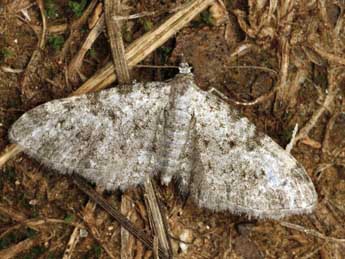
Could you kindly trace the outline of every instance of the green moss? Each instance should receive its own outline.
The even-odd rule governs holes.
[[[81,17],[86,6],[87,2],[87,0],[82,0],[80,1],[70,1],[69,0],[68,5],[73,12],[75,16],[80,17]]]
[[[64,219],[64,220],[66,223],[70,223],[74,221],[75,220],[75,216],[72,214],[68,214]]]
[[[57,6],[54,1],[55,0],[46,0],[44,1],[45,5],[45,8],[46,14],[48,18],[55,18],[59,16]]]
[[[57,51],[61,49],[64,43],[64,38],[62,36],[58,35],[54,36],[50,36],[48,39],[48,42],[51,47],[56,51]]]

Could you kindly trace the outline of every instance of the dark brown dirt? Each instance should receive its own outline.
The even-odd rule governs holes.
[[[293,8],[294,15],[291,21],[285,19],[279,2],[280,17],[274,12],[275,21],[259,24],[266,13],[256,6],[241,0],[225,2],[227,8],[226,17],[217,18],[217,10],[205,11],[172,39],[145,60],[142,64],[159,65],[175,65],[181,54],[192,65],[197,83],[203,89],[215,88],[225,95],[234,109],[238,109],[263,131],[284,147],[289,143],[296,122],[301,128],[308,123],[315,112],[322,106],[329,89],[329,77],[332,69],[336,68],[339,75],[335,81],[338,91],[332,103],[320,117],[306,138],[301,139],[293,148],[292,153],[306,168],[316,187],[319,195],[319,204],[313,214],[289,217],[286,221],[320,233],[323,237],[317,237],[311,232],[302,232],[283,226],[280,221],[262,220],[249,220],[245,217],[199,209],[189,200],[184,204],[172,186],[159,188],[160,198],[165,207],[171,235],[179,240],[183,234],[188,236],[189,247],[185,253],[178,246],[179,242],[173,239],[173,247],[177,258],[345,258],[345,130],[345,86],[344,82],[345,34],[344,26],[339,26],[337,34],[334,29],[345,12],[345,4],[341,1],[319,1],[319,5],[302,1]],[[0,173],[0,253],[26,239],[39,237],[37,244],[18,254],[15,258],[61,258],[74,227],[73,223],[83,223],[84,207],[88,199],[72,182],[70,178],[56,174],[24,155],[19,155],[7,163]],[[86,37],[89,28],[84,26],[79,40],[74,43],[63,63],[59,62],[61,38],[66,40],[68,33],[49,34],[40,65],[36,72],[40,82],[29,87],[36,93],[34,98],[25,98],[23,88],[23,73],[6,72],[0,68],[0,151],[8,145],[7,132],[13,122],[28,109],[46,101],[68,95],[76,86],[65,86],[65,68]],[[28,13],[32,20],[25,23],[18,18],[21,6],[5,1],[4,5],[0,5],[0,66],[25,70],[37,43],[37,36],[28,24],[41,27],[38,5],[30,6]],[[98,207],[91,215],[102,242],[106,243],[115,257],[120,258],[120,226]],[[107,38],[103,33],[96,41],[83,63],[82,73],[89,78],[111,58]],[[275,94],[255,105],[250,106],[236,105],[236,102],[249,102],[274,90],[280,79],[282,59],[282,40],[286,36],[290,45],[287,90],[279,99]],[[90,233],[85,237],[81,237],[71,258],[109,258],[100,243]],[[48,25],[69,24],[76,18],[67,1],[45,1],[47,11],[52,17],[48,18]],[[124,38],[127,45],[165,18],[161,15],[129,21],[124,27]],[[131,219],[139,227],[149,231],[149,227],[142,190],[138,189],[128,192],[134,204]],[[139,1],[124,1],[129,13],[167,9],[178,6],[182,1],[164,1],[143,0]],[[134,68],[131,76],[138,80],[163,80],[172,76],[177,71],[166,69]],[[10,229],[24,219],[49,219],[60,219],[63,223],[44,223],[32,229],[21,224],[15,231]],[[152,255],[137,241],[133,245],[139,258]],[[119,208],[121,203],[121,193],[107,194],[107,199]],[[322,55],[315,50],[315,42],[343,61]],[[253,48],[243,55],[232,55],[242,44],[253,44]],[[305,72],[298,83],[297,92],[293,95],[294,80],[300,71]],[[238,9],[243,13],[248,29],[241,25]],[[325,240],[330,237],[342,240]],[[326,2],[322,10],[321,2]],[[267,71],[263,67],[277,72]]]

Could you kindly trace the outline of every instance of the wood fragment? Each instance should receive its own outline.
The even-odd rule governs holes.
[[[9,144],[5,149],[3,153],[0,157],[0,168],[2,168],[9,159],[13,157],[22,152],[22,148],[17,145],[13,144]]]
[[[70,48],[72,43],[78,41],[77,38],[80,37],[80,30],[87,22],[88,18],[91,14],[98,2],[98,0],[92,0],[88,6],[83,13],[83,15],[76,20],[72,22],[72,24],[70,28],[70,33],[68,38],[65,42],[60,54],[59,57],[61,63],[66,57],[67,53]]]
[[[171,258],[173,255],[172,249],[170,241],[167,230],[167,227],[163,218],[159,204],[156,196],[154,187],[152,182],[150,178],[146,177],[144,185],[145,191],[145,196],[147,203],[147,208],[149,211],[149,218],[154,230],[155,236],[157,236],[159,243],[162,248],[167,256]]]
[[[135,240],[133,236],[123,227],[121,227],[121,259],[133,259],[134,257],[134,250]],[[133,207],[134,205],[129,196],[128,192],[127,192],[122,195],[121,200],[121,213],[126,216],[129,221],[130,217],[133,212]]]
[[[321,148],[321,144],[320,142],[313,139],[308,136],[304,137],[302,140],[301,138],[301,143],[302,143],[311,147],[315,149],[319,149]]]
[[[14,245],[2,250],[0,250],[0,258],[3,259],[7,259],[14,258],[21,253],[37,245],[42,242],[42,237],[39,235],[38,235],[34,238],[29,238],[22,241]]]
[[[78,70],[79,72],[82,65],[83,60],[87,52],[91,47],[103,30],[104,28],[104,15],[102,15],[99,19],[96,24],[89,33],[86,39],[78,52],[72,59],[69,65],[68,66],[68,77],[72,84],[76,84],[79,83],[79,79]]]
[[[84,208],[83,213],[83,220],[85,224],[96,241],[99,243],[110,258],[115,259],[117,258],[112,252],[108,245],[103,241],[101,233],[98,230],[96,226],[95,219],[93,215],[93,213],[96,207],[96,203],[90,200],[88,202]],[[94,191],[96,194],[97,195],[97,191]],[[78,187],[80,187],[79,184]]]
[[[79,235],[80,229],[79,227],[75,227],[72,233],[68,242],[62,258],[63,259],[71,259],[73,254],[73,252],[76,246],[79,241],[80,237]]]
[[[290,62],[290,45],[287,38],[283,37],[281,40],[281,56],[280,73],[280,77],[277,84],[276,88],[277,88],[276,98],[274,106],[274,111],[275,113],[282,112],[285,110],[281,108],[284,107],[288,102],[288,93],[290,90],[290,85],[288,82],[288,70]]]
[[[88,21],[88,28],[91,29],[94,27],[100,18],[100,17],[103,13],[103,3],[101,2],[99,3],[98,4],[94,10],[93,14],[90,17]]]
[[[343,239],[327,236],[313,229],[309,229],[299,225],[287,222],[280,222],[280,225],[284,227],[299,231],[317,238],[322,239],[329,242],[340,243],[345,243],[345,239]]]
[[[68,222],[64,220],[51,218],[47,218],[43,219],[39,218],[33,218],[35,219],[30,219],[22,221],[15,225],[9,227],[3,231],[0,232],[0,239],[2,238],[9,233],[23,227],[24,226],[26,226],[37,231],[40,231],[42,227],[41,228],[42,225],[53,224],[62,224],[69,225],[80,228],[85,228],[83,225],[75,222]]]
[[[12,220],[19,222],[25,221],[27,219],[25,215],[20,212],[21,211],[13,210],[13,209],[2,204],[0,204],[0,214],[4,215]]]
[[[42,63],[43,57],[43,50],[46,42],[47,20],[45,14],[45,12],[43,0],[36,0],[40,11],[42,22],[42,29],[40,37],[38,43],[37,47],[34,51],[26,68],[21,83],[21,96],[24,102],[33,98],[36,94],[37,90],[32,88],[38,84],[36,83],[40,81],[39,75],[37,73],[39,65]]]
[[[153,243],[152,239],[147,237],[145,233],[138,229],[124,216],[115,208],[105,200],[102,196],[98,194],[91,188],[86,184],[84,180],[77,176],[73,176],[74,183],[95,202],[105,210],[116,220],[124,227],[133,235],[138,239],[148,248],[152,250],[153,248]],[[159,254],[161,258],[167,258],[160,247],[159,250]]]
[[[119,14],[121,10],[120,9],[120,0],[105,0],[105,21],[107,29],[114,65],[117,77],[120,84],[126,84],[130,83],[130,78],[128,66],[125,56],[125,50],[123,41],[122,36],[120,22],[114,19],[113,20],[113,16]]]
[[[300,130],[295,139],[295,141],[298,141],[308,136],[309,133],[314,127],[322,115],[327,111],[331,111],[333,106],[334,100],[339,89],[339,85],[342,80],[345,76],[345,74],[341,74],[343,73],[338,74],[337,69],[336,67],[332,66],[331,66],[328,72],[328,92],[322,105],[315,111],[310,119],[301,130]]]
[[[215,0],[194,0],[184,4],[178,12],[174,14],[162,24],[154,30],[148,32],[140,38],[135,41],[126,48],[126,59],[129,67],[132,67],[137,64],[165,42],[179,30],[192,20],[193,18],[210,5]],[[109,62],[93,76],[86,81],[82,86],[72,93],[72,95],[78,95],[89,92],[98,91],[113,83],[116,79],[112,62]]]

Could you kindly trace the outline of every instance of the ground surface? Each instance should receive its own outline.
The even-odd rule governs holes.
[[[345,79],[345,43],[344,16],[345,6],[343,1],[290,1],[291,6],[271,6],[265,1],[225,1],[226,9],[216,5],[201,14],[165,44],[141,63],[148,65],[175,65],[181,53],[193,67],[197,83],[203,89],[216,88],[225,95],[234,109],[238,109],[263,131],[284,147],[289,143],[294,128],[297,122],[300,129],[292,153],[305,167],[313,181],[319,195],[319,202],[314,214],[294,216],[282,221],[253,220],[227,213],[216,213],[198,208],[189,200],[184,204],[171,186],[167,188],[159,187],[160,198],[165,207],[171,235],[179,240],[185,238],[190,244],[185,253],[178,246],[179,242],[173,239],[173,248],[177,258],[345,258],[345,211]],[[84,208],[88,198],[72,182],[68,177],[57,175],[25,155],[19,155],[7,163],[0,171],[0,254],[13,249],[17,258],[62,258],[76,223],[82,224],[82,229],[95,227],[98,232],[80,237],[71,258],[108,258],[110,253],[116,258],[120,258],[120,226],[100,209]],[[66,53],[62,55],[62,48],[69,35],[68,31],[50,32],[43,50],[39,55],[38,61],[29,67],[29,61],[37,47],[37,38],[40,34],[41,22],[39,10],[34,1],[7,1],[0,9],[0,151],[8,145],[7,133],[12,123],[27,110],[43,102],[67,95],[79,86],[82,82],[65,83],[67,66],[82,44],[89,30],[87,24],[81,28]],[[111,59],[107,36],[103,32],[86,55],[80,71],[87,79]],[[76,5],[71,9],[71,1],[59,1],[47,0],[45,4],[48,26],[65,24],[70,25],[83,11],[82,6]],[[123,35],[126,45],[150,30],[168,15],[162,14],[131,20],[123,24]],[[134,207],[128,211],[130,218],[138,226],[149,231],[142,191],[139,187],[122,196],[123,204],[127,198]],[[163,1],[142,0],[124,2],[124,15],[147,11],[170,10],[180,5],[183,1]],[[175,70],[150,68],[134,68],[131,75],[134,80],[164,80],[174,75]],[[144,249],[139,241],[134,240],[131,247],[138,258],[151,256],[151,252]],[[121,207],[121,193],[106,194],[107,199],[116,206]],[[31,20],[24,22],[26,12],[21,12],[25,7]],[[32,224],[18,224],[24,220],[32,220]],[[57,219],[41,223],[40,219]],[[256,105],[245,105],[258,99]],[[28,70],[18,73],[12,69]]]

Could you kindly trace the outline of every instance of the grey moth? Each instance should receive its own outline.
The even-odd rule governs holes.
[[[188,193],[197,205],[216,211],[228,210],[233,213],[244,213],[251,217],[278,219],[285,216],[311,212],[316,205],[317,195],[312,182],[304,169],[296,160],[269,137],[257,131],[255,126],[221,99],[211,93],[200,90],[194,82],[192,72],[179,73],[174,79],[165,82],[133,83],[127,92],[120,88],[114,88],[93,93],[51,101],[28,111],[15,122],[9,133],[10,140],[22,147],[25,152],[39,161],[63,174],[75,173],[109,190],[122,189],[142,184],[147,175],[159,175],[162,183],[167,184],[173,179],[177,179],[181,193]]]

